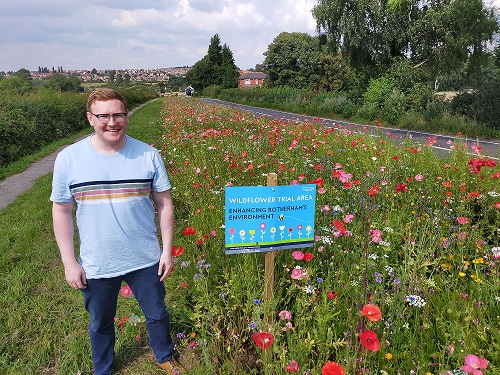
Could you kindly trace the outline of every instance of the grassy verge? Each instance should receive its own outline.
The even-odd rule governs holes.
[[[12,375],[39,374],[76,374],[79,370],[83,374],[93,373],[87,329],[88,319],[80,292],[73,290],[66,284],[57,246],[53,237],[50,200],[51,174],[38,179],[33,188],[20,196],[10,205],[0,211],[0,306],[1,310],[0,323],[0,373]],[[147,335],[142,324],[135,330],[131,325],[126,328],[128,335],[118,335],[116,344],[117,362],[117,374],[159,374],[147,345]],[[130,135],[151,143],[158,132],[154,127],[162,100],[155,100],[130,116]],[[4,176],[22,171],[33,162],[82,136],[91,131],[90,127],[88,131],[52,144],[36,154],[17,163],[4,172]],[[121,301],[117,316],[123,316],[125,309],[129,315],[131,310],[141,315],[134,300]]]

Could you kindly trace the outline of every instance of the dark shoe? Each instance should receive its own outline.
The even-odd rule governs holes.
[[[177,375],[180,374],[180,365],[173,357],[171,360],[163,363],[157,363],[157,365],[161,368],[166,371],[166,373],[173,375]]]

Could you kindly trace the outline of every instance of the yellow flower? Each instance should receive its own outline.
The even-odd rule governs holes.
[[[452,268],[453,267],[449,264],[445,263],[446,264],[442,264],[441,267],[445,270],[451,270]]]
[[[388,360],[392,359],[393,355],[390,353],[386,353],[385,356],[386,359]]]
[[[475,264],[484,264],[484,259],[482,258],[477,258],[472,261]]]
[[[467,275],[463,272],[459,272],[459,276],[462,277],[466,276]]]

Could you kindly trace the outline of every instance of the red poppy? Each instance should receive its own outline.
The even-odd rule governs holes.
[[[195,228],[193,227],[186,227],[182,232],[183,235],[185,236],[190,235],[194,235],[195,233]]]
[[[308,252],[304,254],[304,256],[303,260],[308,261],[309,261],[313,258],[313,254],[309,252]]]
[[[380,191],[379,185],[377,184],[376,184],[371,188],[370,188],[368,192],[371,197],[374,197],[376,193],[379,193]]]
[[[367,317],[370,321],[375,322],[381,319],[381,311],[379,307],[375,305],[367,304],[366,304],[360,312],[363,316]]]
[[[495,208],[500,209],[500,200],[498,203],[497,201],[494,205]]]
[[[338,294],[339,293],[332,291],[334,290],[330,290],[327,295],[328,298],[332,300],[333,299],[337,298]]]
[[[345,370],[342,366],[337,363],[332,361],[328,361],[322,368],[322,375],[345,375]]]
[[[400,184],[395,187],[395,189],[396,191],[401,192],[408,192],[408,190],[406,184]]]
[[[264,350],[271,346],[273,344],[274,338],[272,334],[268,332],[266,332],[260,331],[253,334],[253,339],[256,345],[260,348]]]
[[[317,187],[322,187],[324,184],[324,180],[320,177],[314,180],[309,181],[309,184],[316,184]]]
[[[375,332],[374,332],[370,330],[365,330],[365,331],[360,334],[359,333],[359,338],[363,346],[367,349],[373,351],[378,351],[380,348],[380,342]]]
[[[172,249],[172,256],[177,257],[183,254],[184,250],[184,248],[180,246],[173,246]]]

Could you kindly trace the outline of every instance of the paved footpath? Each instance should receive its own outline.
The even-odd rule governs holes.
[[[57,155],[65,146],[59,149],[55,152],[37,161],[24,171],[18,174],[10,176],[0,183],[0,210],[4,208],[11,203],[21,194],[32,188],[32,187],[37,179],[46,175],[52,172],[55,159]]]

